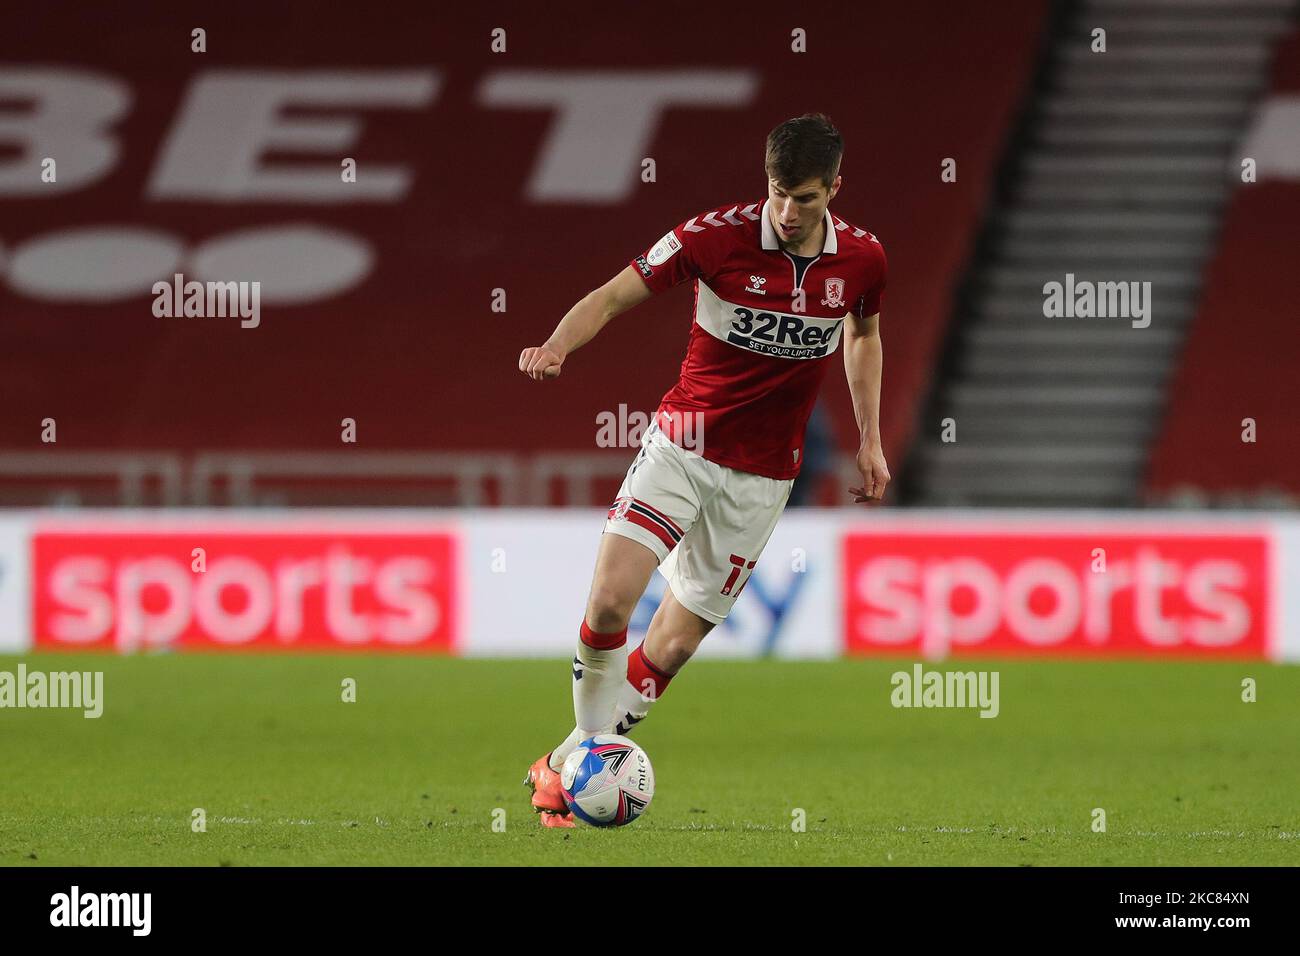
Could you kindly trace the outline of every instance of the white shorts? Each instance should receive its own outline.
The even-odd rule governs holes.
[[[655,553],[673,594],[685,608],[717,625],[726,618],[756,564],[786,504],[794,479],[774,479],[719,465],[673,443],[654,426],[648,430],[608,514],[604,530],[640,542]]]

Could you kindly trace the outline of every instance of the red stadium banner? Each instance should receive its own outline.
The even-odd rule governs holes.
[[[451,533],[300,533],[274,529],[237,531],[200,528],[182,531],[150,532],[39,530],[33,536],[32,575],[35,649],[130,651],[164,649],[193,650],[420,652],[450,653],[456,648],[458,622],[456,540]]]
[[[828,111],[846,137],[844,185],[831,211],[876,233],[889,255],[884,441],[891,460],[901,459],[943,337],[991,178],[1033,67],[1048,5],[1042,0],[966,5],[930,0],[901,5],[842,4],[805,14],[817,21],[808,53],[793,52],[787,3],[763,2],[631,8],[636,29],[607,9],[556,45],[556,9],[539,3],[449,4],[396,0],[382,9],[223,0],[199,24],[178,4],[144,0],[114,6],[31,4],[0,55],[0,101],[6,101],[0,170],[0,355],[22,356],[6,370],[0,449],[27,451],[32,422],[58,413],[60,432],[75,425],[83,449],[338,450],[340,418],[356,419],[368,449],[550,453],[595,450],[595,415],[620,405],[652,411],[677,376],[692,317],[688,282],[611,324],[544,390],[515,369],[521,349],[544,341],[567,310],[676,224],[719,205],[765,198],[764,137],[780,121],[814,110]],[[827,376],[827,412],[845,447],[856,447],[857,431],[843,374]],[[193,282],[212,289],[213,308],[177,309],[172,294]],[[216,287],[231,281],[247,296],[247,317]],[[212,52],[192,52],[191,30],[206,28]],[[962,163],[955,182],[940,179],[944,156]],[[509,55],[492,53],[493,34],[509,30]],[[57,179],[41,179],[44,159],[57,158]]]
[[[1082,532],[1071,530],[1035,532],[850,533],[843,540],[844,641],[847,654],[895,654],[926,657],[992,655],[1265,657],[1270,650],[1273,628],[1272,557],[1266,533],[1214,534],[1167,530],[1130,533],[1115,531]]]

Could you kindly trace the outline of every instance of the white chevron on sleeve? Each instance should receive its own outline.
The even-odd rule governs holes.
[[[760,218],[759,214],[753,212],[754,209],[758,207],[758,203],[752,203],[739,211],[741,215],[752,221]]]
[[[852,228],[852,233],[855,238],[860,238],[869,234],[867,231],[857,227],[851,227],[844,221],[834,216],[832,216],[837,231],[844,231]]]
[[[705,222],[715,227],[720,227],[725,224],[717,220],[716,213],[712,211],[701,218]]]
[[[738,210],[739,206],[734,206],[723,215],[723,218],[729,223],[733,225],[741,225],[742,221],[734,217]]]
[[[705,231],[703,227],[695,224],[698,217],[693,217],[685,223],[682,230],[689,232],[698,232]]]

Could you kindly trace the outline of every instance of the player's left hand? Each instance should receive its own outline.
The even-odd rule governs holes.
[[[881,448],[878,442],[861,448],[857,456],[857,468],[863,479],[863,485],[859,487],[849,487],[849,492],[854,495],[854,503],[860,503],[880,500],[891,477]]]

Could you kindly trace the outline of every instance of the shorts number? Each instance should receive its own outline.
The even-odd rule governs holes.
[[[733,568],[721,589],[720,593],[724,596],[729,596],[743,569],[752,572],[756,564],[756,559],[747,562],[745,558],[732,553],[729,558]],[[749,579],[749,574],[735,591],[737,598]]]

